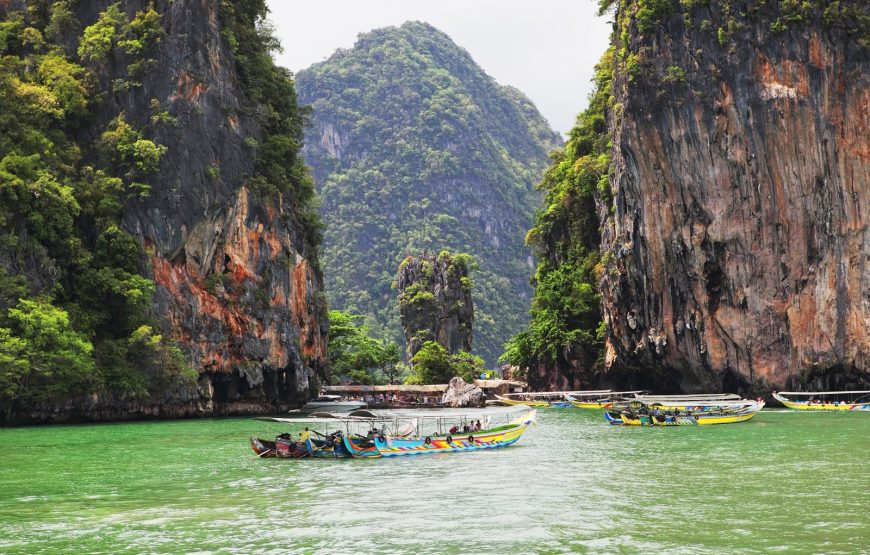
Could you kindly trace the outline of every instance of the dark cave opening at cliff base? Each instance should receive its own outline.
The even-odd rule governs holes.
[[[784,389],[792,391],[841,391],[870,389],[870,373],[851,366],[836,365],[829,367],[814,367],[802,370],[792,375],[786,379]]]
[[[655,393],[684,393],[678,373],[661,368],[632,369],[626,368],[612,368],[603,375],[601,386],[621,391],[640,390],[645,390]]]
[[[757,388],[753,388],[752,384],[732,369],[717,376],[706,370],[702,370],[703,376],[695,370],[660,367],[637,369],[624,368],[611,369],[604,374],[601,386],[619,390],[645,390],[658,394],[734,393],[753,396],[758,393]]]

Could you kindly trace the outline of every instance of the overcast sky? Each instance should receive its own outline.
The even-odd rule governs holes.
[[[553,128],[564,135],[572,127],[576,114],[586,107],[594,65],[607,46],[610,29],[608,18],[595,16],[597,3],[593,0],[318,0],[308,1],[268,0],[272,19],[284,49],[277,59],[280,64],[296,72],[328,57],[338,48],[352,47],[358,34],[411,20],[425,21],[446,33],[459,45],[467,50],[479,65],[500,83],[515,86],[529,96]]]

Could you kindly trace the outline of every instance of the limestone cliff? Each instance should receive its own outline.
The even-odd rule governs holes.
[[[870,369],[870,64],[867,3],[857,2],[824,3],[717,1],[708,3],[623,1],[617,9],[611,185],[614,202],[601,205],[602,251],[608,264],[601,283],[603,315],[607,325],[607,362],[610,380],[669,390],[749,390],[801,386],[841,389],[867,382]]]
[[[437,256],[427,254],[418,258],[408,257],[401,263],[397,280],[402,326],[407,342],[407,353],[410,360],[426,341],[436,341],[452,354],[461,350],[470,353],[472,346],[472,331],[474,319],[474,309],[471,293],[471,284],[469,276],[468,255],[453,255],[443,252]]]
[[[145,241],[158,290],[155,304],[201,373],[199,391],[205,411],[221,412],[235,410],[272,410],[316,394],[325,369],[325,308],[315,245],[308,241],[297,204],[289,193],[265,199],[249,186],[257,154],[250,139],[262,141],[264,130],[255,117],[257,107],[240,85],[236,61],[222,34],[222,22],[216,1],[168,3],[165,18],[168,39],[164,42],[162,63],[148,81],[154,86],[140,95],[142,104],[151,95],[167,105],[180,124],[157,138],[169,147],[168,159],[148,201],[130,208],[124,223]],[[131,113],[143,113],[145,107],[136,99],[129,99]]]
[[[135,240],[134,270],[152,283],[141,290],[154,295],[145,301],[149,322],[180,349],[185,364],[199,373],[194,382],[153,380],[142,368],[152,368],[151,360],[132,361],[126,390],[113,377],[125,363],[120,354],[112,360],[109,347],[127,348],[129,332],[75,322],[95,345],[96,375],[89,379],[87,394],[50,397],[13,405],[17,421],[162,417],[276,411],[306,400],[326,376],[326,313],[317,253],[319,237],[316,209],[311,206],[313,186],[299,154],[305,113],[297,107],[291,74],[273,64],[268,50],[273,47],[262,24],[267,10],[264,1],[181,0],[59,1],[38,3],[0,2],[3,19],[25,22],[29,35],[50,38],[77,75],[87,75],[88,109],[66,133],[74,148],[63,169],[83,183],[102,172],[116,174],[119,203],[115,224]],[[55,302],[71,312],[86,304],[65,266],[55,263],[56,291],[66,287]],[[106,157],[107,144],[123,132],[136,135],[129,150],[137,164],[124,173]],[[96,218],[82,210],[76,222],[81,244],[97,253],[106,218]],[[33,296],[52,291],[34,272],[24,271]],[[154,154],[148,175],[135,149],[149,146]],[[89,193],[72,188],[83,208]],[[31,58],[33,49],[26,44],[18,50]],[[83,265],[97,259],[80,256]]]

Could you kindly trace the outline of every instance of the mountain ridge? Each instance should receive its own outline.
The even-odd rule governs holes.
[[[561,144],[561,137],[552,130],[531,102],[515,88],[498,84],[445,34],[426,23],[410,22],[361,34],[353,48],[339,50],[327,59],[296,74],[300,102],[312,106],[312,126],[308,129],[303,153],[318,185],[322,202],[321,215],[326,225],[323,254],[327,291],[332,305],[363,314],[370,329],[386,329],[385,335],[402,341],[396,293],[392,286],[399,263],[406,257],[447,250],[472,253],[478,263],[473,294],[478,311],[474,347],[493,365],[504,341],[525,323],[530,295],[531,256],[523,240],[541,196],[534,188],[548,162],[548,152]]]

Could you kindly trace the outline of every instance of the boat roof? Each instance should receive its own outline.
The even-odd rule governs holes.
[[[635,394],[642,394],[648,390],[617,391],[606,390],[605,392],[597,391],[567,392],[573,397],[594,396],[608,395],[611,396],[617,396]]]
[[[468,419],[481,418],[487,416],[499,416],[517,412],[529,411],[533,409],[524,405],[506,407],[492,407],[484,409],[432,409],[428,411],[401,409],[376,413],[368,410],[359,410],[348,413],[341,414],[325,412],[317,412],[304,417],[270,417],[264,416],[254,417],[254,420],[295,424],[312,423],[376,422],[394,422],[398,420],[411,420],[415,419],[428,420],[451,419]]]
[[[638,395],[634,396],[639,399],[680,400],[714,400],[718,399],[727,400],[737,400],[741,399],[741,396],[733,393],[724,393],[720,394],[701,394],[667,395]]]
[[[781,395],[808,396],[819,395],[829,395],[852,394],[870,394],[870,390],[854,390],[850,391],[839,391],[817,392],[787,392],[783,391],[777,392],[773,392]]]
[[[742,406],[759,404],[757,401],[747,399],[735,400],[682,400],[644,400],[636,399],[636,401],[648,406],[662,405],[667,407],[668,403],[688,407],[695,406]]]
[[[432,384],[416,385],[400,384],[378,385],[328,385],[321,388],[324,393],[352,394],[369,393],[441,393],[447,390],[449,384]],[[492,379],[485,380],[475,379],[472,383],[484,389],[492,389],[504,386],[515,387],[527,387],[527,383],[519,381]]]
[[[504,397],[541,397],[563,395],[579,396],[584,394],[591,395],[613,394],[612,390],[606,390],[580,391],[560,391],[538,392],[507,393],[502,395]]]

